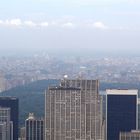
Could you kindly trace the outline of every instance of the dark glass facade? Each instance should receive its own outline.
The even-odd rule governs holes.
[[[0,97],[0,106],[3,107],[7,107],[11,109],[10,116],[11,116],[11,120],[13,123],[13,140],[18,140],[18,99],[14,97]]]
[[[137,96],[135,95],[107,95],[107,140],[119,140],[119,133],[122,132],[128,132],[132,130],[132,129],[136,129],[137,117]]]
[[[138,93],[138,129],[140,129],[140,90]]]

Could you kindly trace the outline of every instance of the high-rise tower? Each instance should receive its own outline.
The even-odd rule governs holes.
[[[6,122],[2,123],[0,123],[0,140],[6,140]]]
[[[42,119],[36,119],[33,113],[29,113],[29,117],[26,119],[25,124],[25,128],[26,140],[44,140],[44,120]]]
[[[98,88],[99,84],[98,80],[72,80],[64,79],[63,81],[62,79],[60,86],[49,87],[48,91],[46,91],[45,114],[45,136],[46,140],[98,140],[102,140],[102,101],[100,95],[99,97]]]
[[[136,90],[107,90],[107,94],[106,109],[106,129],[107,133],[106,134],[107,140],[119,140],[119,136],[120,132],[129,132],[129,131],[137,129],[138,119],[137,105],[137,101],[138,91]]]
[[[0,107],[0,120],[1,128],[0,132],[1,134],[1,138],[3,138],[3,140],[5,136],[5,139],[6,140],[13,140],[13,124],[10,120],[11,116],[10,115],[10,108],[4,108]]]
[[[3,107],[10,108],[10,120],[13,124],[13,140],[18,140],[18,99],[14,97],[0,97],[0,107]]]

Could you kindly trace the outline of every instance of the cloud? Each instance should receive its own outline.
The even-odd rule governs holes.
[[[46,21],[37,22],[30,20],[22,20],[19,18],[15,19],[7,20],[0,20],[0,26],[11,27],[20,27],[25,28],[23,27],[34,28],[46,28],[50,27],[57,28],[67,28],[71,29],[82,28],[80,27],[84,28],[101,29],[109,29],[109,27],[104,24],[105,23],[99,21],[95,22],[91,21],[93,20],[86,21],[88,22],[82,21],[78,21],[74,19],[74,20],[65,19],[61,19],[61,17],[58,21],[58,19],[54,20],[50,21],[52,20],[48,21],[50,22]]]
[[[62,23],[62,27],[70,28],[74,28],[75,26],[75,24],[71,22],[68,22],[63,24]]]
[[[22,23],[20,19],[13,19],[9,21],[11,22],[10,23],[11,25],[20,26]]]
[[[4,21],[0,20],[0,24],[3,24],[3,22]]]
[[[11,27],[30,27],[28,28],[37,27],[44,27],[44,28],[49,26],[49,23],[47,21],[41,22],[35,22],[31,20],[27,20],[23,21],[21,19],[17,18],[18,19],[9,19],[11,20],[8,19],[4,20],[0,20],[0,26]]]
[[[34,22],[30,20],[28,21],[24,21],[24,24],[25,26],[34,27],[38,25]]]
[[[22,24],[21,20],[19,19],[12,19],[10,20],[6,19],[8,20],[3,21],[5,20],[0,20],[0,25],[7,26],[21,26]]]
[[[40,23],[40,26],[43,27],[48,27],[49,25],[49,23],[47,22],[44,22]]]
[[[101,21],[95,21],[92,19],[86,20],[70,19],[72,20],[67,19],[63,19],[63,18],[53,20],[45,21],[46,20],[42,21],[25,20],[21,20],[20,18],[14,18],[16,19],[12,19],[0,20],[0,27],[6,27],[13,28],[11,27],[18,28],[32,28],[36,29],[41,28],[52,28],[75,29],[83,29],[104,30],[140,30],[140,26],[133,27],[127,26],[127,27],[119,25],[117,27],[114,25],[109,26],[105,24]]]
[[[94,23],[93,24],[92,26],[97,29],[108,29],[108,26],[107,26],[103,23],[99,21],[98,21]]]

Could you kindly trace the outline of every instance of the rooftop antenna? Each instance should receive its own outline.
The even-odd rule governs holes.
[[[68,79],[68,75],[64,75],[64,80],[67,79]]]
[[[65,87],[66,85],[66,80],[68,79],[68,75],[64,75],[62,80],[61,81],[60,85],[61,87]]]

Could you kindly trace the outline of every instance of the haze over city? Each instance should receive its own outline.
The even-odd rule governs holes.
[[[139,39],[140,31],[140,8],[139,10],[140,2],[137,0],[117,0],[113,1],[109,0],[73,0],[69,1],[63,0],[26,0],[22,1],[14,0],[12,1],[6,0],[0,2],[0,7],[1,11],[0,16],[0,39],[1,37],[0,46],[0,51],[1,56],[10,55],[27,55],[45,51],[48,53],[63,56],[61,55],[89,56],[101,56],[103,55],[108,56],[112,55],[119,56],[139,56],[139,47],[140,43]]]

